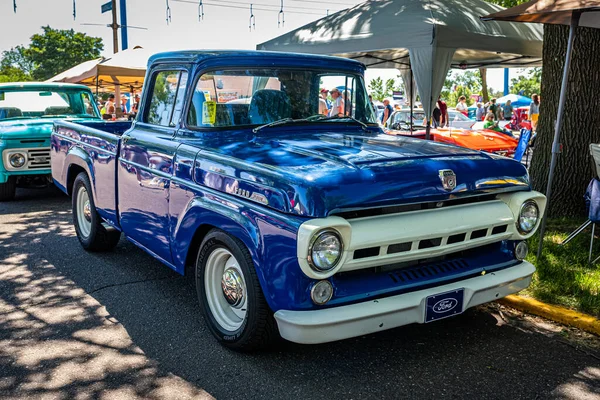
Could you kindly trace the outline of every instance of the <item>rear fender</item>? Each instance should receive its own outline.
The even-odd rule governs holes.
[[[96,199],[96,193],[95,177],[93,171],[93,163],[89,154],[79,147],[72,147],[68,152],[65,159],[63,176],[65,177],[64,183],[69,195],[72,195],[72,188],[70,183],[73,182],[76,177],[73,166],[78,166],[86,172],[92,184],[93,195]]]

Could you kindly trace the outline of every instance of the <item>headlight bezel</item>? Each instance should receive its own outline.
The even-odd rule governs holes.
[[[336,268],[340,263],[343,257],[344,251],[344,243],[341,234],[336,230],[332,228],[326,228],[318,231],[314,234],[309,243],[307,255],[307,260],[308,264],[313,271],[320,274],[326,274],[330,272]],[[330,234],[336,237],[339,244],[339,254],[335,262],[330,266],[332,267],[326,269],[322,269],[316,265],[313,259],[313,249],[319,238],[326,234]]]
[[[524,201],[520,207],[516,220],[516,228],[518,232],[522,235],[528,235],[534,232],[539,223],[540,219],[540,208],[536,201],[532,199],[527,199],[529,200]],[[522,229],[521,224],[521,219],[523,215],[523,211],[527,207],[531,205],[535,206],[536,214],[537,214],[535,222],[529,230]]]
[[[19,169],[23,168],[27,163],[27,155],[20,152],[16,152],[9,154],[7,158],[9,163],[12,168]],[[13,157],[15,157],[16,156],[22,158],[23,162],[19,165],[15,165],[13,162]]]

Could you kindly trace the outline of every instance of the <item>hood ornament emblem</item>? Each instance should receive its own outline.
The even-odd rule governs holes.
[[[442,183],[443,188],[448,191],[453,191],[456,187],[456,175],[452,170],[448,169],[442,169],[444,170],[439,170],[439,177]]]

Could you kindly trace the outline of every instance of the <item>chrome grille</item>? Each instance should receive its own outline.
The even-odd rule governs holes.
[[[45,169],[49,169],[51,165],[50,164],[50,148],[36,148],[32,149],[28,149],[27,154],[27,170]]]

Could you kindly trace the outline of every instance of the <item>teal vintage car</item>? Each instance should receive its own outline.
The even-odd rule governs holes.
[[[61,83],[28,82],[0,84],[0,202],[14,199],[16,187],[36,187],[48,185],[51,181],[50,158],[50,138],[54,121],[58,119],[81,120],[95,119],[100,121],[100,115],[92,93],[87,86]]]

